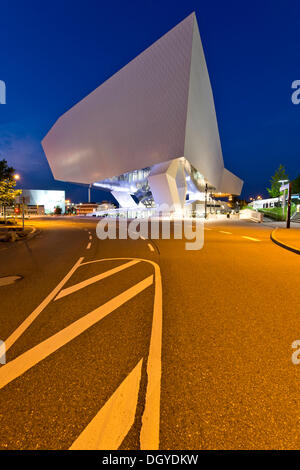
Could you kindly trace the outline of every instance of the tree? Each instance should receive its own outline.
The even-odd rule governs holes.
[[[295,194],[300,194],[300,175],[299,173],[298,177],[295,178],[292,182],[292,193]]]
[[[287,180],[289,179],[284,166],[281,163],[278,168],[275,172],[270,181],[271,185],[271,188],[267,188],[268,194],[272,197],[279,197],[281,192],[280,189],[281,185],[280,180]]]
[[[13,180],[13,176],[15,171],[13,167],[9,167],[6,160],[5,159],[1,159],[3,160],[0,160],[0,181],[4,180],[5,179]]]
[[[54,212],[55,215],[61,215],[62,213],[62,208],[60,206],[56,206]]]
[[[13,205],[16,197],[22,193],[22,191],[20,190],[16,190],[14,189],[16,185],[16,181],[8,177],[0,180],[0,206],[1,204],[4,209],[4,215],[6,219],[6,207],[9,206]]]

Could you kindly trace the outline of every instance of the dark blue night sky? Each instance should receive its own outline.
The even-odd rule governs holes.
[[[8,160],[22,176],[22,187],[41,189],[67,189],[67,196],[76,202],[87,198],[87,190],[83,187],[54,181],[40,142],[58,117],[192,12],[196,12],[214,95],[225,165],[245,181],[243,196],[266,194],[265,189],[271,176],[280,163],[285,165],[291,179],[300,174],[300,105],[296,106],[291,103],[291,83],[300,78],[300,0],[259,0],[243,1],[239,0],[157,1],[115,1],[107,2],[87,0],[13,1],[4,0],[0,6],[0,79],[7,83],[7,105],[0,105],[0,155]],[[92,198],[99,201],[108,194],[95,191]]]

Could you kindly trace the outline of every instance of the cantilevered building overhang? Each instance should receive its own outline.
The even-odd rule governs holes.
[[[164,181],[181,181],[176,199],[184,200],[182,174],[190,178],[188,167],[200,174],[201,178],[218,192],[240,195],[243,182],[237,176],[225,169],[223,159],[212,91],[195,14],[193,13],[76,105],[59,118],[42,142],[43,147],[55,179],[72,182],[103,185],[108,188],[115,177],[141,169],[148,169],[150,191],[155,186],[154,202],[161,202],[159,194],[159,178],[154,176],[159,174],[159,167],[170,174]],[[176,168],[165,163],[179,158]],[[110,189],[117,190],[112,184]],[[135,193],[134,188],[128,192]]]

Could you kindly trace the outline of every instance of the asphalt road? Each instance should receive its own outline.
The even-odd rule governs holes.
[[[206,222],[204,246],[200,251],[186,251],[184,240],[99,240],[96,235],[96,220],[54,218],[34,221],[39,233],[30,240],[0,246],[0,276],[21,275],[22,280],[0,288],[0,338],[7,343],[7,364],[0,366],[0,449],[138,448],[183,449],[295,449],[300,447],[300,365],[291,363],[292,343],[300,337],[299,303],[300,257],[275,245],[270,241],[270,226],[248,222]]]

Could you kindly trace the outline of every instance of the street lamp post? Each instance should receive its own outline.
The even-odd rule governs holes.
[[[291,196],[292,188],[292,184],[290,181],[288,191],[288,198],[287,211],[286,228],[289,229],[290,227],[291,208]]]
[[[23,195],[22,200],[22,229],[24,232],[24,214],[25,202],[25,198]]]
[[[25,201],[25,197],[23,197],[21,198],[22,202],[22,229],[24,232],[24,213]],[[20,180],[20,175],[18,174],[14,174],[13,177],[15,180],[16,181]]]
[[[286,228],[289,229],[290,227],[291,206],[291,200],[292,184],[291,182],[284,184],[283,185],[284,181],[278,181],[283,184],[282,185],[280,188],[280,191],[283,191],[283,213],[284,215],[285,205],[285,191],[287,188],[288,192],[287,210],[286,223]]]

